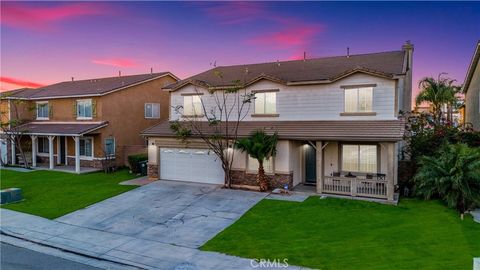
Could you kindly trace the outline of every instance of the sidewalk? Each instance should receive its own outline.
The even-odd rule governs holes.
[[[31,215],[0,208],[2,241],[9,236],[82,255],[145,269],[247,269],[252,269],[249,259],[226,255],[214,252],[207,252],[196,249],[178,246],[116,234],[67,224]],[[290,267],[287,269],[303,269],[296,267]]]

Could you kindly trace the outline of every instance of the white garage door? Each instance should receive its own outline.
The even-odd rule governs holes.
[[[224,172],[222,168],[220,159],[210,150],[204,149],[167,148],[160,148],[160,178],[167,180],[174,180],[194,182],[214,184],[224,184]]]

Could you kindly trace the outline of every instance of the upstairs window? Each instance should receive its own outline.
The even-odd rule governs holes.
[[[344,112],[372,112],[373,96],[373,87],[365,87],[361,88],[349,88],[345,89]]]
[[[156,103],[146,103],[145,106],[145,118],[149,119],[154,118],[160,118],[160,104]]]
[[[258,92],[256,93],[255,94],[255,101],[254,110],[255,114],[275,114],[277,113],[276,106],[276,92]]]
[[[189,95],[183,97],[183,104],[184,112],[183,112],[185,116],[199,116],[203,114],[201,99],[199,95]]]
[[[88,99],[84,100],[77,100],[76,106],[77,114],[77,119],[92,119],[92,101],[91,99]]]
[[[40,120],[48,120],[49,118],[49,106],[48,102],[37,102],[36,105],[37,119]]]
[[[342,171],[353,172],[377,173],[377,145],[354,145],[346,144],[342,146]]]

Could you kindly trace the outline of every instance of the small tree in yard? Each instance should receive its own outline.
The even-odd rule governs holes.
[[[476,148],[471,148],[464,144],[445,144],[439,152],[434,156],[425,156],[419,159],[420,168],[414,179],[416,186],[416,193],[426,199],[435,198],[439,198],[445,201],[449,207],[456,208],[461,214],[462,218],[466,210],[475,205],[480,205],[480,149]]]
[[[276,133],[272,135],[268,135],[262,130],[258,130],[253,132],[252,132],[250,136],[246,138],[241,139],[234,145],[243,152],[245,152],[253,158],[257,159],[259,164],[258,173],[258,182],[260,186],[260,191],[265,191],[269,189],[269,184],[265,174],[263,162],[276,154],[276,148],[278,137]]]
[[[234,152],[228,150],[238,138],[238,132],[240,123],[249,114],[251,102],[254,98],[254,94],[247,92],[242,81],[238,80],[229,83],[221,83],[221,85],[230,85],[223,87],[214,87],[202,86],[203,92],[196,86],[195,92],[204,96],[198,95],[198,101],[189,108],[185,108],[182,106],[177,106],[173,108],[175,112],[182,120],[173,121],[170,128],[182,142],[188,144],[188,138],[197,138],[203,141],[218,158],[221,162],[225,175],[225,186],[231,189],[231,177],[230,173],[232,164],[234,157]],[[223,77],[221,73],[216,72],[215,75],[223,81]]]
[[[12,99],[10,102],[9,110],[1,111],[0,114],[0,128],[2,135],[9,143],[13,143],[15,147],[19,152],[20,156],[24,162],[23,166],[28,169],[29,165],[25,151],[25,149],[30,146],[22,144],[22,139],[27,131],[19,127],[29,121],[21,118],[19,106],[29,105],[25,102],[27,101]],[[5,95],[0,96],[2,99],[8,97]],[[35,109],[33,108],[27,108],[30,111]]]

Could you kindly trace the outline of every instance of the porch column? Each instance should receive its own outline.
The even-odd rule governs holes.
[[[48,136],[49,144],[49,169],[54,169],[54,162],[53,143],[53,139],[56,137],[54,136]]]
[[[33,135],[31,135],[32,145],[32,167],[36,167],[37,165],[37,136]]]
[[[68,163],[68,138],[69,137],[65,136],[65,141],[64,139],[65,145],[65,164],[67,167]]]
[[[321,141],[316,141],[316,174],[317,186],[316,184],[317,193],[322,194],[323,190],[324,177],[323,160],[323,142]]]
[[[387,170],[386,174],[387,186],[387,200],[392,201],[394,200],[394,189],[395,169],[395,165],[395,143],[387,143],[386,145],[387,159]]]
[[[61,137],[57,136],[57,160],[56,164],[59,165],[61,164],[60,153],[61,149],[60,142],[60,138]]]
[[[15,139],[13,135],[12,138],[10,142],[11,142],[11,164],[14,165],[16,164],[16,158],[15,143]]]
[[[74,140],[75,144],[75,171],[76,173],[80,173],[80,138],[77,136],[71,138],[75,139]]]

